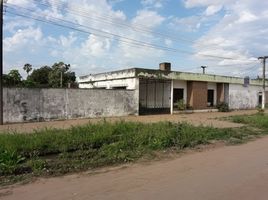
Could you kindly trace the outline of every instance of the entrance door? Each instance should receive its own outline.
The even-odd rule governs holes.
[[[173,88],[173,104],[174,106],[176,102],[177,103],[179,100],[183,99],[184,89],[178,88],[180,89],[175,88],[174,90]]]
[[[214,106],[214,90],[208,90],[208,95],[207,93],[208,97],[207,99],[208,105],[209,106]]]
[[[262,105],[262,92],[259,92],[259,96],[258,101],[259,105]]]

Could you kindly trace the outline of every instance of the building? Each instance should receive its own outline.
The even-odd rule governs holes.
[[[158,70],[139,68],[135,68],[96,74],[92,74],[85,76],[81,76],[79,79],[79,88],[82,88],[131,90],[135,90],[135,97],[138,101],[139,107],[137,113],[141,114],[145,113],[160,112],[169,112],[172,114],[176,110],[178,101],[182,99],[187,107],[195,110],[210,109],[215,108],[217,104],[224,102],[228,104],[231,109],[250,109],[255,108],[262,103],[262,93],[263,89],[261,80],[253,80],[227,76],[223,76],[207,74],[182,72],[176,71],[171,71],[171,63],[161,63]]]

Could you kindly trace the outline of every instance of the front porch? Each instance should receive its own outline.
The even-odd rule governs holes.
[[[228,93],[228,84],[199,81],[186,81],[176,80],[154,79],[139,79],[139,115],[150,114],[164,114],[171,113],[169,114],[180,113],[205,112],[214,112],[218,111],[216,108],[217,104],[223,102],[227,102]],[[183,107],[179,106],[179,104],[183,104]]]

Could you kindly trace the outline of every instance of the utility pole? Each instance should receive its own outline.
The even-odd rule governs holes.
[[[1,42],[0,41],[1,51],[1,55],[0,72],[0,125],[3,125],[3,0],[0,0],[1,2],[0,8],[1,6],[0,10],[1,23],[0,27],[1,26],[0,30],[1,38],[0,36]]]
[[[262,109],[265,109],[265,80],[266,82],[265,78],[266,68],[265,70],[266,66],[265,67],[266,63],[266,59],[268,58],[268,56],[262,56],[264,57],[260,57],[257,59],[262,60],[263,66],[263,87],[262,102]]]
[[[201,66],[201,67],[203,70],[203,74],[205,74],[205,68],[206,70],[207,66]]]

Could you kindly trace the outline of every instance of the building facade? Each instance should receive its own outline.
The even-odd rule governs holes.
[[[205,74],[174,71],[170,70],[171,66],[170,63],[161,63],[158,70],[139,68],[134,68],[123,70],[97,74],[82,76],[78,80],[80,88],[105,89],[134,90],[136,98],[139,102],[139,109],[137,113],[141,114],[146,113],[159,112],[168,112],[172,114],[176,110],[178,101],[183,101],[187,107],[195,110],[210,109],[215,108],[218,103],[227,103],[231,109],[252,109],[261,104],[263,92],[262,81],[260,80],[251,80],[234,77]]]

